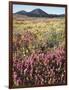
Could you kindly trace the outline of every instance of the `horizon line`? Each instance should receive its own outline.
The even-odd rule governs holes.
[[[34,9],[29,11],[25,10],[20,10],[12,13],[14,14],[21,11],[30,12],[34,10],[39,9],[50,15],[51,14],[54,15],[65,15],[65,13],[59,14],[54,13],[56,14],[54,14],[50,13],[50,14],[43,10],[40,8],[36,8]]]
[[[31,12],[33,10],[38,8],[49,14],[56,14],[60,15],[61,14],[65,14],[65,8],[63,7],[57,7],[45,6],[40,6],[28,5],[15,5],[14,3],[13,8],[13,13],[17,13],[15,12],[22,11],[23,10],[27,12]]]

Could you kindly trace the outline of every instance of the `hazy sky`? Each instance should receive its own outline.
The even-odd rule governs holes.
[[[23,10],[27,11],[28,12],[33,10],[34,9],[39,8],[46,12],[50,14],[65,14],[65,8],[63,7],[57,7],[45,6],[41,6],[29,5],[18,5],[14,4],[13,7],[13,13]]]

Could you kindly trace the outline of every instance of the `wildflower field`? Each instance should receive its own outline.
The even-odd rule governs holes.
[[[65,35],[65,17],[57,18],[46,18],[30,17],[22,16],[16,15],[18,16],[13,16],[13,76],[12,74],[13,80],[13,86],[19,87],[20,86],[24,87],[37,86],[43,86],[54,85],[58,85],[65,84],[66,82],[66,49],[65,44],[66,40]]]

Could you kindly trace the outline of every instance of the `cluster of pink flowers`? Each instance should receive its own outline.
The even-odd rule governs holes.
[[[56,50],[50,51],[45,52],[47,53],[41,52],[36,52],[35,54],[35,52],[28,56],[25,56],[25,58],[17,58],[13,59],[13,76],[12,74],[13,78],[13,81],[15,86],[21,86],[25,87],[34,86],[41,86],[52,85],[56,84],[54,85],[61,84],[65,84],[66,82],[66,53],[64,48],[57,48]]]

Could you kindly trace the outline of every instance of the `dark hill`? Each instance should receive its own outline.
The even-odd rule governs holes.
[[[30,12],[28,13],[30,14],[34,16],[35,16],[35,15],[40,17],[44,16],[48,16],[48,14],[42,10],[40,9],[35,9]]]
[[[18,12],[17,12],[14,14],[25,15],[27,14],[27,12],[23,10]]]

